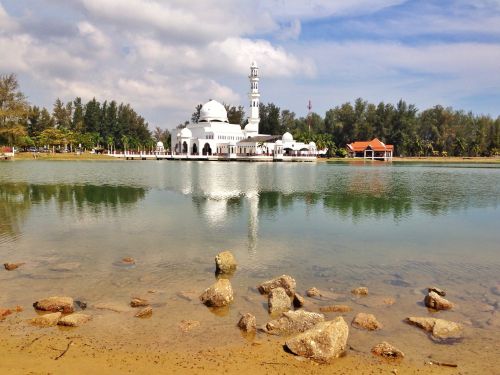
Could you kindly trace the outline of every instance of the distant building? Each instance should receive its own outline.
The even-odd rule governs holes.
[[[311,142],[307,144],[295,141],[289,132],[282,135],[271,135],[259,134],[259,105],[260,101],[259,82],[259,68],[254,61],[251,65],[249,78],[250,84],[249,100],[250,104],[250,114],[247,125],[243,128],[238,124],[229,124],[227,112],[222,104],[214,100],[210,100],[201,107],[199,121],[188,125],[172,135],[172,154],[194,158],[211,157],[211,160],[218,159],[246,159],[250,158],[257,159],[285,160],[304,157],[316,157],[317,151],[315,143]]]
[[[392,160],[393,156],[394,145],[387,145],[380,141],[380,140],[376,138],[370,141],[357,141],[347,145],[346,149],[349,157],[355,158],[359,158],[375,160]]]

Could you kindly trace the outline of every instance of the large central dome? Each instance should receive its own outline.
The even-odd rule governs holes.
[[[223,122],[228,123],[227,112],[224,106],[220,103],[214,100],[210,100],[209,102],[205,103],[202,107],[200,111],[200,117],[199,122],[208,122],[212,121],[215,122]]]

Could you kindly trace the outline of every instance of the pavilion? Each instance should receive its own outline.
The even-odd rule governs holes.
[[[355,158],[359,158],[375,160],[392,160],[394,147],[393,145],[387,145],[375,137],[372,141],[358,141],[348,144],[346,148],[348,153],[349,157]]]

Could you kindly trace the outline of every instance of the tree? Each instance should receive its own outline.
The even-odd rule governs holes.
[[[244,107],[240,105],[240,106],[237,107],[228,105],[229,104],[224,104],[224,106],[227,112],[227,115],[229,123],[234,124],[238,124],[242,125],[245,119],[245,114]]]
[[[29,106],[25,96],[19,89],[19,85],[15,74],[0,76],[0,142],[5,141],[12,145],[14,145],[19,138],[27,135],[26,127],[28,119],[29,110]]]
[[[195,109],[191,117],[191,122],[194,123],[198,123],[200,118],[200,113],[202,106],[202,104],[198,104]]]

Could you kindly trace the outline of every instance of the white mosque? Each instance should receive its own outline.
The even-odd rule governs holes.
[[[260,101],[259,84],[259,69],[255,61],[250,66],[250,90],[249,94],[250,106],[250,115],[244,129],[238,124],[229,124],[226,108],[220,103],[212,99],[201,107],[199,123],[191,123],[177,133],[172,135],[172,158],[179,159],[225,160],[300,161],[314,161],[318,153],[314,141],[307,144],[295,141],[289,131],[282,135],[271,135],[259,134],[259,105]]]

